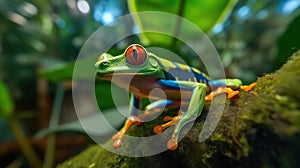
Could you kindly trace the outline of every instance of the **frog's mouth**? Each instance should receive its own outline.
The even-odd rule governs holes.
[[[140,71],[135,71],[129,72],[131,71],[125,72],[115,72],[105,73],[97,72],[97,76],[102,79],[111,79],[112,77],[116,78],[114,77],[120,77],[124,78],[125,77],[142,76],[156,76],[160,73],[158,72],[160,71],[152,69],[154,70]]]
[[[117,73],[107,73],[105,74],[101,73],[97,73],[97,76],[102,79],[106,79],[109,80],[113,78],[120,77],[122,78],[127,77],[129,78],[135,76],[148,76],[156,74],[152,72],[144,73],[145,72],[141,73],[143,72],[132,73],[134,72],[119,73],[115,72]]]

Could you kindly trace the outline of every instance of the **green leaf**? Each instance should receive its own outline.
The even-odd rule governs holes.
[[[159,0],[149,0],[145,1],[141,0],[129,0],[128,2],[129,8],[131,13],[146,11],[153,11],[166,12],[177,15],[181,16],[195,24],[205,32],[210,31],[217,23],[223,21],[230,12],[235,4],[236,4],[237,0],[208,1],[206,0],[167,0],[163,1]],[[169,20],[163,21],[169,18],[148,18],[141,21],[139,17],[134,17],[135,24],[137,24],[141,30],[148,24],[155,27],[159,27],[162,29],[173,29],[175,34],[176,32],[177,26],[179,26],[179,29],[183,29],[187,32],[189,32],[187,28],[181,26],[183,25],[177,25],[178,21],[172,25],[168,25],[163,23],[169,23]],[[172,38],[159,34],[148,33],[146,34],[142,34],[140,35],[142,43],[146,43],[146,45],[149,41],[152,43],[171,44]]]
[[[57,82],[55,83],[65,80],[71,80],[73,76],[73,72],[75,64],[75,62],[67,63],[57,63],[53,62],[52,65],[54,66],[44,65],[44,69],[40,70],[39,72],[39,76],[41,76],[47,79],[52,82]],[[96,62],[94,57],[88,57],[77,61],[76,63],[86,67],[90,66],[94,67],[94,65],[90,63],[94,63]],[[86,74],[94,73],[95,72],[91,72],[91,68],[86,68],[88,69],[81,69],[83,70],[78,73],[80,74],[76,74],[76,79],[87,79],[87,75]],[[49,60],[46,61],[49,62]]]
[[[111,109],[102,111],[104,118],[101,118],[99,113],[97,113],[92,115],[85,118],[81,118],[79,123],[79,121],[78,120],[74,121],[64,124],[62,124],[56,127],[39,131],[35,136],[38,137],[42,137],[52,133],[56,133],[60,132],[71,131],[84,133],[88,133],[95,136],[101,136],[106,135],[113,132],[115,130],[112,128],[118,128],[122,126],[125,121],[126,118],[122,115],[118,111],[117,109]],[[124,107],[119,107],[118,109],[123,112],[128,110],[128,106],[122,106]]]
[[[6,118],[10,117],[13,113],[14,107],[13,100],[10,94],[5,85],[1,80],[0,83],[0,103],[1,101],[0,106],[0,117]]]
[[[112,90],[114,90],[114,94],[118,94],[118,100],[123,99],[118,103],[123,105],[125,104],[129,104],[126,101],[126,95],[128,98],[128,92],[115,86],[116,85],[111,85],[111,82],[103,80],[101,80],[95,76],[96,77],[95,82],[95,91],[97,100],[99,105],[101,109],[104,109],[113,108],[115,104],[114,103],[112,96]],[[68,64],[60,64],[58,67],[55,63],[55,66],[53,67],[44,65],[44,67],[49,67],[42,70],[39,73],[40,77],[41,76],[52,82],[58,83],[59,82],[66,80],[71,80],[73,76],[73,71],[75,63],[70,63]],[[94,62],[94,58],[90,57],[91,58],[86,58],[78,61],[76,62],[83,65],[83,67],[93,66],[95,65],[90,65],[92,61],[93,64]],[[83,70],[78,72],[80,73],[76,75],[76,79],[87,79],[87,74],[90,73],[96,73],[94,72],[89,72],[92,70],[86,70],[89,68]]]
[[[298,50],[300,49],[300,39],[298,35],[300,28],[300,15],[299,15],[288,25],[287,29],[280,38],[278,44],[278,51],[275,64],[274,69],[277,69],[283,65],[290,56]]]
[[[69,63],[67,64],[61,64],[58,66],[48,68],[40,70],[39,72],[39,76],[41,76],[47,79],[52,82],[59,82],[65,80],[72,79],[74,64],[75,63]]]

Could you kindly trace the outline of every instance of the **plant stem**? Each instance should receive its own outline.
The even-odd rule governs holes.
[[[51,128],[57,127],[59,121],[60,113],[62,105],[64,94],[64,88],[62,84],[60,84],[62,83],[58,84],[54,101],[52,109],[50,122],[49,126],[49,130]],[[43,167],[45,168],[49,168],[53,167],[53,163],[54,159],[56,142],[56,134],[50,134],[47,138],[47,146],[44,163]]]
[[[174,47],[177,41],[177,38],[175,37],[178,37],[180,31],[182,19],[181,17],[182,17],[184,13],[185,3],[186,5],[186,0],[180,0],[179,2],[177,14],[179,17],[177,19],[174,31],[173,37],[171,43],[171,48],[173,45]]]
[[[139,35],[140,41],[141,39],[142,44],[147,45],[150,43],[149,40],[145,34],[144,32],[143,34],[144,29],[143,31],[143,25],[141,20],[137,12],[140,12],[137,9],[135,0],[127,0],[127,4],[128,4],[129,11],[132,15],[133,20],[136,25],[139,26],[139,32],[142,32]]]
[[[41,168],[42,164],[42,163],[36,152],[34,150],[27,139],[18,121],[14,118],[9,118],[7,121],[18,143],[24,155],[27,159],[29,163],[32,168]]]
[[[215,23],[211,25],[212,26],[207,29],[208,31],[206,32],[210,32],[216,24],[217,24],[225,20],[232,11],[235,5],[237,4],[238,0],[230,0],[226,6],[223,11],[215,21]]]

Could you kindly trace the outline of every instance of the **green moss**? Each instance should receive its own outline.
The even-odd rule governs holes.
[[[234,167],[297,167],[299,163],[297,156],[300,149],[300,109],[299,105],[300,99],[300,52],[296,52],[290,59],[281,69],[271,74],[265,75],[257,80],[257,86],[251,92],[241,92],[237,98],[226,101],[225,111],[217,127],[209,139],[201,143],[198,140],[201,129],[205,120],[210,103],[206,103],[202,115],[198,118],[193,127],[180,143],[178,149],[174,151],[167,151],[157,155],[143,158],[134,158],[117,155],[107,151],[96,145],[87,149],[81,154],[67,161],[58,167],[68,167]],[[146,136],[154,134],[152,130],[154,126],[163,122],[162,116],[151,122],[149,122],[138,127],[132,127],[129,132],[130,135],[137,136]],[[126,144],[123,148],[126,149]]]
[[[79,155],[65,162],[59,166],[57,167],[62,167],[83,168],[94,168],[98,167],[105,168],[124,167],[138,167],[139,161],[137,158],[131,157],[125,157],[118,155],[117,155],[106,150],[97,145],[95,145],[86,149],[83,155]]]

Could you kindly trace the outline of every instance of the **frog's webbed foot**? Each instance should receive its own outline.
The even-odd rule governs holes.
[[[256,82],[251,83],[250,85],[246,85],[240,86],[239,90],[240,88],[240,90],[249,91],[253,89],[256,85]]]
[[[155,134],[159,134],[165,130],[167,128],[173,125],[176,125],[180,119],[182,115],[183,112],[181,110],[178,115],[178,116],[173,117],[169,116],[166,116],[162,119],[167,123],[160,125],[158,125],[153,128],[153,130]]]
[[[227,98],[231,99],[232,98],[237,95],[238,95],[239,91],[237,90],[233,90],[229,87],[220,87],[210,93],[209,95],[205,96],[205,101],[209,101],[213,99],[216,95],[224,93],[227,93]],[[247,85],[239,86],[238,89],[241,90],[246,91],[246,92],[251,90],[256,86],[256,82],[253,83],[249,85]]]
[[[211,92],[210,93],[209,95],[205,96],[205,101],[209,101],[213,99],[215,96],[223,93],[227,93],[227,98],[231,99],[232,98],[238,94],[240,92],[238,91],[230,89],[232,88],[226,87],[220,87],[215,90]]]
[[[134,116],[129,118],[128,118],[125,123],[122,129],[118,132],[112,136],[113,141],[114,139],[113,145],[114,147],[118,147],[121,146],[123,138],[123,137],[126,133],[128,130],[133,124],[138,125],[142,124],[142,120],[138,117]]]
[[[166,116],[162,119],[167,123],[160,125],[158,125],[153,128],[153,130],[155,134],[159,134],[161,133],[167,128],[173,125],[177,125],[180,119],[181,119],[184,112],[183,111],[179,111],[178,115],[174,117],[168,116]],[[174,135],[174,133],[171,138],[168,142],[167,145],[168,149],[173,150],[175,150],[177,148],[178,144],[177,139]]]

